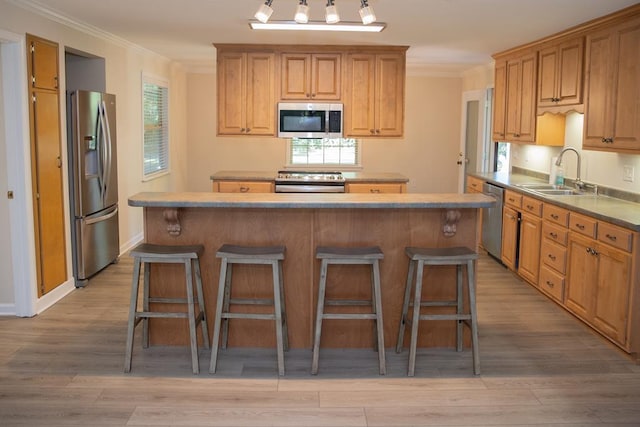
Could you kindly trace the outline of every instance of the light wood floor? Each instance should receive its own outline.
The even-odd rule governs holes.
[[[391,348],[387,350],[388,376],[377,376],[377,354],[371,350],[322,350],[319,376],[309,375],[311,350],[292,350],[286,354],[287,377],[278,379],[275,352],[269,349],[255,350],[230,349],[220,354],[218,375],[208,375],[209,350],[201,350],[201,375],[192,376],[188,349],[159,347],[143,350],[137,335],[132,374],[123,374],[125,330],[132,263],[126,255],[119,264],[113,265],[92,280],[87,288],[77,290],[34,319],[0,318],[0,426],[416,426],[640,426],[640,369],[628,357],[485,255],[480,259],[478,295],[482,376],[473,377],[470,351],[459,353],[449,349],[419,350],[415,378],[406,378],[407,350],[398,356]]]

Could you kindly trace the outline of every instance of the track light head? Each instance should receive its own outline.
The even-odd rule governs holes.
[[[260,6],[258,10],[254,15],[257,20],[263,23],[267,23],[273,12],[273,10],[271,6],[273,0],[266,0],[265,3]]]

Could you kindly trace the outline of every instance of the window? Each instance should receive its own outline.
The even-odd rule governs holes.
[[[166,82],[143,75],[143,109],[144,131],[143,156],[143,179],[149,179],[169,172],[169,148],[168,83]]]
[[[296,165],[323,166],[323,165],[360,166],[359,145],[358,140],[351,138],[321,138],[317,139],[297,138],[292,138],[289,145],[289,164]]]

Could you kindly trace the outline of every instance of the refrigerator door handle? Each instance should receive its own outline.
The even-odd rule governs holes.
[[[98,112],[101,134],[102,137],[100,141],[100,160],[101,172],[100,177],[101,181],[100,189],[102,200],[103,205],[106,204],[107,175],[108,157],[107,149],[108,143],[106,131],[105,121],[104,114],[104,102],[101,101],[98,107]]]
[[[89,225],[94,224],[100,222],[105,221],[115,216],[118,212],[118,208],[116,206],[115,208],[111,213],[94,218],[86,219],[84,224]]]
[[[102,111],[102,115],[104,119],[104,133],[106,137],[105,152],[106,150],[106,161],[104,179],[104,190],[105,205],[109,187],[111,177],[112,159],[112,143],[110,131],[110,121],[108,116],[106,104],[104,100],[101,101]]]

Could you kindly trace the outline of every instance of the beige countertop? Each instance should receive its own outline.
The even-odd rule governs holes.
[[[424,208],[436,209],[440,208],[449,209],[482,208],[489,207],[495,204],[494,198],[481,194],[436,193],[432,194],[411,193],[393,194],[357,194],[351,193],[329,194],[294,193],[241,193],[193,192],[142,192],[129,197],[128,204],[135,207],[160,207],[173,208],[192,207],[215,208],[342,208],[382,209],[391,208],[397,209]]]
[[[210,180],[252,181],[274,181],[277,175],[277,171],[218,171],[210,176]],[[353,171],[344,171],[342,174],[347,182],[401,182],[405,183],[409,181],[407,177],[401,174],[395,173],[357,172]]]
[[[542,195],[518,186],[522,184],[537,183],[545,183],[545,181],[523,174],[497,172],[495,173],[471,173],[471,175],[499,186],[525,194],[542,200],[551,202],[556,205],[606,221],[636,231],[640,231],[640,203],[620,199],[603,195],[590,194],[582,195]]]

